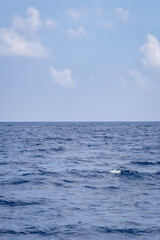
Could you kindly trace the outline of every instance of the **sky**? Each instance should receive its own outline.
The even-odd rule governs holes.
[[[137,0],[131,1],[123,0],[20,0],[0,0],[0,121],[160,121],[160,0]]]

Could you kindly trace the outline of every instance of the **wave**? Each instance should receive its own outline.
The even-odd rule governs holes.
[[[134,170],[130,170],[126,169],[128,170],[120,169],[113,169],[115,170],[110,170],[109,173],[115,175],[119,176],[120,177],[124,177],[128,179],[133,179],[131,180],[135,179],[140,180],[146,179],[150,179],[154,178],[153,179],[158,177],[159,180],[160,172],[160,171],[154,172],[139,172]]]
[[[160,231],[160,229],[158,228],[149,228],[145,229],[133,228],[117,228],[101,227],[96,227],[96,229],[98,232],[105,233],[119,233],[133,235],[139,235],[153,233],[159,233]]]
[[[17,231],[10,229],[0,229],[0,235],[3,235],[1,234],[6,235],[4,234],[9,235],[13,235],[17,236],[22,235],[31,235],[29,234],[33,235],[33,234],[45,236],[49,236],[54,234],[54,231],[56,235],[56,227],[55,229],[45,230],[40,230],[30,227],[32,228],[29,228],[24,231]]]
[[[40,175],[46,175],[50,176],[48,175],[57,176],[55,177],[61,176],[61,174],[57,172],[52,171],[48,171],[39,169],[40,170],[38,170]]]
[[[151,161],[132,161],[131,164],[144,166],[148,166],[153,165],[153,166],[160,165],[160,161],[153,162]]]
[[[73,141],[73,139],[69,137],[64,138],[60,137],[45,137],[45,140],[50,141],[61,141],[68,142]]]
[[[113,169],[115,170],[110,170],[110,173],[116,174],[120,174],[121,172],[121,170]]]
[[[1,182],[0,185],[18,185],[26,183],[29,183],[31,181],[27,180],[17,180],[13,181]]]
[[[70,171],[68,171],[69,174],[74,175],[81,178],[101,178],[105,176],[107,173],[108,175],[108,171],[103,171],[95,170],[89,171],[91,170],[79,170],[73,169]]]
[[[68,173],[70,174],[78,176],[76,177],[89,178],[101,178],[105,177],[109,174],[117,175],[122,176],[129,177],[142,178],[145,173],[142,173],[137,171],[125,169],[115,169],[107,171],[93,170],[92,171],[86,170],[77,170],[73,169],[69,172]],[[149,176],[149,173],[146,173],[146,175],[148,174]]]
[[[0,235],[13,235],[17,236],[22,235],[30,235],[51,236],[57,236],[60,234],[71,235],[72,237],[77,236],[85,232],[86,233],[87,231],[87,233],[91,232],[96,234],[96,232],[105,234],[109,234],[110,238],[111,236],[111,234],[120,234],[132,236],[144,236],[150,234],[158,234],[160,233],[160,229],[158,228],[150,227],[152,228],[141,228],[143,229],[137,228],[119,228],[103,227],[99,227],[95,226],[90,228],[91,229],[85,229],[84,227],[80,227],[80,225],[70,224],[68,225],[67,225],[59,227],[52,227],[48,229],[39,229],[36,227],[28,227],[24,229],[23,230],[22,232],[21,230],[17,231],[12,229],[0,229]]]
[[[83,187],[90,189],[94,189],[95,190],[99,188],[93,186],[87,185]]]
[[[16,235],[14,236],[23,235],[34,235],[47,236],[51,236],[51,235],[55,236],[59,234],[68,234],[72,235],[76,232],[73,231],[76,231],[78,233],[76,225],[72,225],[70,224],[65,226],[59,227],[52,227],[48,229],[40,229],[36,227],[27,227],[22,231],[18,231],[11,229],[0,229],[0,235]],[[30,237],[27,238],[30,239]],[[62,229],[63,227],[63,231]]]
[[[38,205],[43,203],[41,202],[37,202],[33,201],[31,202],[27,202],[19,200],[14,200],[16,201],[12,200],[6,200],[0,199],[0,205],[3,206],[8,206],[12,207],[17,206],[23,206],[34,205]]]
[[[13,165],[15,164],[16,165],[21,165],[28,164],[28,162],[24,161],[2,161],[1,163],[0,161],[0,165],[10,165],[8,166]]]
[[[61,152],[66,150],[62,147],[57,147],[49,149],[49,153],[51,151],[57,152]]]
[[[57,182],[53,182],[54,185],[58,187],[62,187],[65,186],[61,183]]]
[[[143,179],[145,177],[156,177],[154,176],[160,174],[159,172],[152,173],[146,172],[140,172],[132,170],[126,169],[115,169],[107,171],[91,170],[93,171],[85,170],[80,170],[72,169],[72,170],[67,172],[68,174],[75,175],[76,177],[89,179],[92,178],[104,178],[108,176],[108,174],[111,174],[116,176],[123,177],[130,179]]]
[[[111,170],[110,173],[113,174],[119,175],[121,177],[125,177],[125,178],[127,177],[129,179],[141,179],[145,176],[142,175],[144,174],[137,171],[129,170],[113,169],[115,170]]]
[[[33,155],[34,158],[43,158],[43,155],[37,154]]]
[[[47,153],[56,152],[60,152],[65,151],[65,148],[60,146],[60,147],[45,148],[26,149],[21,151],[21,153],[28,152],[33,153],[37,153],[32,157],[38,157],[40,158],[44,156],[40,154]]]
[[[108,140],[109,138],[109,140],[115,138],[113,136],[109,135],[107,136],[106,134],[104,137],[104,140]]]
[[[2,161],[1,163],[0,161],[0,165],[9,165],[10,163],[11,162],[6,162]]]
[[[17,234],[20,234],[21,232],[18,232],[11,229],[0,229],[0,234],[11,234],[11,235],[17,235]],[[23,232],[22,232],[23,233]]]
[[[68,183],[75,183],[75,181],[66,179],[63,179],[63,182]]]

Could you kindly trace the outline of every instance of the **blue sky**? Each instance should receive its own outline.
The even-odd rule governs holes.
[[[149,1],[143,0],[136,0],[132,1],[124,0],[35,0],[0,0],[0,121],[155,121],[160,121],[160,17],[159,13],[160,7],[160,0]]]

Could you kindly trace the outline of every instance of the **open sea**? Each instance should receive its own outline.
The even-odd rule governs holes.
[[[43,239],[50,240],[149,240],[160,240],[160,122],[80,122],[58,122],[56,123],[0,123],[0,240],[39,240]]]

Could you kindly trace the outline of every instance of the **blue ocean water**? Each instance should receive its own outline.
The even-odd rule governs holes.
[[[94,239],[102,240],[106,239],[113,240],[135,239],[139,240],[160,240],[160,122],[149,122],[91,123],[87,122],[83,123],[0,123],[0,240],[40,239],[61,240],[89,240]]]

